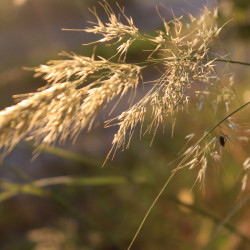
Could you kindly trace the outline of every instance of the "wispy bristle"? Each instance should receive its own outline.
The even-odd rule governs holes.
[[[157,9],[159,15],[163,23],[163,30],[158,31],[154,34],[144,34],[135,26],[132,18],[125,15],[124,9],[117,5],[121,15],[116,15],[105,0],[100,4],[107,14],[108,22],[104,23],[99,16],[95,8],[90,10],[97,22],[91,22],[92,26],[81,31],[102,35],[101,39],[92,42],[95,43],[108,43],[116,48],[116,53],[108,59],[100,58],[96,60],[94,55],[87,57],[71,53],[61,52],[62,60],[51,60],[47,64],[34,68],[34,77],[42,77],[48,84],[34,93],[14,96],[21,102],[0,111],[0,147],[7,154],[22,138],[32,139],[37,143],[53,144],[59,142],[65,142],[67,138],[74,140],[82,129],[86,128],[91,129],[99,112],[106,108],[107,104],[116,98],[120,100],[129,90],[135,92],[140,81],[143,68],[159,65],[158,71],[163,73],[151,82],[152,88],[136,103],[116,117],[112,118],[106,122],[106,126],[118,126],[117,131],[113,138],[112,147],[107,157],[113,156],[118,149],[124,149],[128,148],[137,125],[140,127],[140,134],[153,133],[152,141],[159,127],[165,125],[165,118],[172,118],[172,134],[176,122],[175,117],[179,111],[188,111],[190,102],[195,99],[200,110],[208,98],[212,98],[211,105],[216,108],[223,102],[228,113],[231,101],[235,98],[232,75],[222,78],[217,75],[215,68],[216,57],[209,58],[209,47],[214,38],[218,36],[222,28],[216,26],[217,10],[211,11],[205,7],[200,17],[189,16],[189,23],[185,23],[182,16],[167,22]],[[213,137],[203,145],[197,145],[186,150],[184,157],[190,154],[183,166],[191,169],[199,167],[197,181],[204,182],[210,156],[217,163],[221,158],[221,149],[216,146],[216,137]],[[145,52],[143,45],[141,49],[149,58],[145,61],[132,64],[125,63],[127,52],[135,41],[152,45],[152,50]],[[147,113],[151,114],[151,121],[145,126],[145,118]],[[247,175],[243,177],[242,190],[246,188]],[[227,118],[228,126],[235,126],[231,120]],[[247,161],[244,166],[245,170],[249,169]],[[187,139],[192,140],[193,134]]]

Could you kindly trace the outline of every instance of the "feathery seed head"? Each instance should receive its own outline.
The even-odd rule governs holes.
[[[135,92],[141,78],[142,69],[152,65],[156,66],[161,65],[159,71],[163,73],[152,82],[152,87],[149,92],[136,103],[117,117],[107,121],[106,126],[118,126],[117,132],[114,136],[111,149],[107,157],[114,156],[117,149],[129,147],[136,126],[140,124],[140,134],[153,133],[153,138],[160,125],[164,125],[165,118],[169,116],[174,117],[179,111],[188,110],[189,104],[196,95],[200,109],[208,97],[214,98],[212,103],[218,106],[220,102],[225,104],[228,112],[230,103],[234,97],[234,92],[232,88],[232,78],[225,80],[230,84],[226,84],[216,75],[215,64],[216,58],[209,60],[209,44],[219,33],[222,27],[218,28],[215,22],[218,10],[210,11],[205,7],[201,16],[196,18],[189,14],[190,22],[186,26],[182,16],[167,22],[157,10],[164,26],[163,30],[157,31],[155,35],[143,34],[135,26],[132,19],[126,16],[123,8],[117,5],[124,22],[113,11],[107,2],[103,0],[100,4],[106,12],[108,19],[108,23],[103,23],[94,7],[90,12],[96,17],[96,22],[91,22],[93,26],[85,29],[85,32],[102,35],[102,39],[92,42],[97,43],[109,42],[112,46],[116,47],[117,53],[108,60],[100,57],[97,61],[94,56],[89,57],[63,52],[59,54],[67,59],[49,61],[46,65],[41,65],[34,69],[36,77],[42,77],[47,81],[47,85],[40,89],[35,93],[15,96],[22,99],[27,98],[17,104],[4,110],[0,111],[0,149],[4,148],[7,153],[23,138],[32,139],[37,143],[41,142],[51,144],[58,142],[64,142],[68,138],[75,139],[81,130],[85,128],[91,129],[99,112],[104,109],[113,100],[117,97],[122,98],[129,90]],[[220,151],[216,146],[216,136],[203,146],[199,145],[186,151],[185,155],[190,154],[193,158],[183,165],[191,169],[201,165],[197,180],[202,181],[205,177],[208,164],[208,155],[217,162],[220,158]],[[147,60],[142,63],[144,67],[134,64],[125,63],[127,51],[134,41],[140,41],[154,46]],[[144,130],[144,125],[146,113],[151,113],[151,120]],[[173,128],[176,120],[172,120]],[[117,61],[113,60],[118,55]]]

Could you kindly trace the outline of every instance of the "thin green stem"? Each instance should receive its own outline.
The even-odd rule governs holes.
[[[243,206],[247,204],[247,203],[250,199],[250,195],[248,195],[245,199],[235,206],[225,218],[214,228],[213,232],[210,237],[208,241],[204,247],[203,248],[204,250],[208,248],[208,247],[212,241],[216,236],[222,227],[223,227],[228,224],[228,222]],[[250,243],[250,242],[249,238],[245,237],[244,238],[244,239],[248,239],[247,242]]]
[[[151,205],[143,219],[138,228],[128,248],[128,250],[131,249],[132,246],[140,231],[147,218],[152,210],[156,203],[159,199],[162,194],[165,190],[167,186],[171,180],[174,176],[176,172],[172,172],[172,173],[163,186],[155,199]]]
[[[230,117],[245,107],[250,104],[250,101],[242,105],[238,108],[225,117],[218,123],[207,132],[206,133],[192,148],[189,152],[190,153],[186,154],[182,160],[178,165],[173,171],[174,172],[178,171],[180,169],[184,167],[182,165],[193,152],[200,143],[202,141],[214,130],[221,124]]]
[[[36,147],[31,143],[21,143],[17,145],[21,148],[35,150],[33,149],[37,149],[39,151],[48,153],[53,155],[58,156],[62,158],[71,160],[79,163],[82,164],[94,167],[99,167],[101,166],[101,162],[100,162],[95,159],[90,157],[77,154],[61,148],[54,146],[50,146],[45,144],[41,144],[37,147]]]
[[[215,59],[215,61],[219,62],[223,62],[235,64],[239,64],[243,65],[250,66],[250,63],[244,62],[233,60],[227,59],[229,60],[223,59]],[[212,59],[207,59],[207,61],[214,60]]]
[[[192,154],[198,144],[202,141],[215,129],[226,120],[233,115],[245,107],[249,104],[250,104],[250,100],[249,102],[245,103],[225,117],[218,123],[207,132],[195,145],[190,151],[187,155],[184,156],[184,157],[178,165],[172,172],[170,176],[171,177],[168,177],[165,183],[161,189],[152,203],[150,207],[147,211],[140,224],[129,246],[128,245],[128,250],[131,249],[131,248],[143,226],[146,220],[156,203],[159,199],[165,190],[167,186],[171,180],[177,172],[179,170],[183,168],[182,164],[183,164],[186,159]]]
[[[0,202],[5,201],[21,193],[23,194],[32,195],[40,197],[47,198],[57,203],[60,208],[64,208],[68,210],[77,220],[82,222],[81,226],[82,225],[86,224],[92,228],[101,232],[110,243],[118,249],[125,249],[121,245],[110,233],[103,229],[89,216],[75,208],[73,204],[53,190],[44,189],[44,187],[51,185],[63,184],[88,185],[96,185],[119,184],[124,184],[127,180],[123,180],[121,176],[117,181],[115,178],[109,177],[106,179],[103,177],[99,179],[97,178],[92,178],[92,180],[87,178],[77,178],[76,183],[74,183],[74,179],[65,177],[60,177],[58,178],[50,178],[38,180],[31,182],[27,184],[18,184],[10,182],[2,181],[0,187],[7,190],[0,193]]]
[[[220,225],[217,225],[225,228],[236,235],[241,238],[241,240],[245,241],[249,243],[250,243],[250,238],[238,231],[236,227],[235,227],[230,223],[226,221],[223,220],[224,223],[221,223],[221,219],[220,219],[216,217],[211,213],[198,207],[194,205],[190,205],[181,201],[175,197],[173,196],[169,196],[169,199],[174,202],[180,205],[189,209],[193,212],[197,214],[199,214],[204,217],[206,217],[213,221],[215,221],[213,222]],[[242,205],[242,202],[240,203],[241,207],[245,204],[246,204],[245,200],[244,200]],[[248,201],[250,198],[250,196],[248,196],[247,199]]]
[[[150,66],[155,64],[164,63],[166,61],[177,61],[182,59],[177,58],[173,59],[163,58],[161,59],[151,59],[147,61],[138,63],[134,63],[137,65],[141,65]],[[250,63],[233,60],[227,59],[210,58],[203,58],[202,61],[212,61],[223,62],[227,63],[238,64],[248,66],[250,66]],[[194,58],[188,58],[192,61],[193,60],[197,60]]]

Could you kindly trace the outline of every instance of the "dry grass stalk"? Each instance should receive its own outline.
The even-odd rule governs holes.
[[[87,57],[74,54],[60,53],[68,59],[50,61],[45,65],[41,65],[34,69],[36,77],[43,77],[47,82],[46,86],[33,93],[17,96],[25,99],[13,106],[0,111],[0,149],[4,148],[4,153],[9,152],[22,138],[32,139],[37,143],[42,142],[48,144],[53,144],[57,142],[64,142],[68,138],[75,139],[81,130],[87,127],[91,128],[99,111],[116,97],[122,98],[129,90],[135,91],[141,77],[142,68],[154,65],[161,65],[162,75],[157,79],[151,82],[152,88],[142,99],[118,116],[107,121],[106,126],[118,125],[118,130],[114,137],[111,150],[108,155],[107,159],[119,149],[128,147],[135,129],[139,123],[141,127],[141,134],[150,133],[155,134],[159,126],[163,124],[166,117],[175,117],[176,113],[188,109],[189,103],[195,94],[198,98],[200,108],[207,97],[213,92],[214,104],[225,103],[227,110],[234,95],[232,87],[232,77],[228,86],[217,76],[214,63],[215,59],[209,60],[209,46],[212,40],[217,37],[222,27],[218,28],[216,24],[217,10],[209,11],[206,7],[198,19],[189,14],[189,22],[184,22],[183,16],[167,22],[157,10],[163,23],[164,29],[156,32],[155,36],[141,33],[134,24],[132,18],[125,15],[124,9],[118,6],[122,17],[117,16],[106,1],[100,3],[107,15],[109,22],[103,24],[95,8],[90,10],[96,19],[92,27],[84,29],[85,32],[99,34],[102,38],[92,43],[100,43],[109,42],[112,46],[116,47],[117,53],[108,60],[101,58],[97,61],[94,56]],[[154,48],[150,51],[147,61],[136,64],[129,64],[125,62],[127,52],[132,43],[137,40],[153,44]],[[201,165],[197,180],[203,181],[206,173],[208,150],[215,141],[211,140],[204,148],[197,147],[193,154],[193,159],[185,165],[192,168],[197,164]],[[145,116],[150,111],[152,120],[143,132],[143,127]],[[220,159],[218,151],[213,150],[209,154],[215,159]],[[121,21],[123,17],[125,24]]]
[[[77,135],[79,131],[86,127],[90,129],[99,110],[101,109],[118,95],[124,96],[129,89],[135,90],[138,84],[140,76],[140,67],[128,64],[118,64],[112,63],[103,59],[97,61],[91,58],[67,54],[63,53],[71,59],[65,60],[56,60],[48,62],[48,65],[43,65],[35,69],[36,73],[35,76],[39,76],[43,75],[44,79],[48,81],[48,84],[37,92],[28,94],[28,98],[11,107],[9,107],[0,112],[0,125],[1,129],[0,136],[0,148],[4,147],[7,154],[21,139],[28,135],[28,139],[32,139],[38,142],[49,144],[57,142],[64,142],[69,136],[72,140]],[[85,83],[89,77],[102,70],[102,74],[96,80],[85,86]],[[25,96],[20,94],[19,98]]]

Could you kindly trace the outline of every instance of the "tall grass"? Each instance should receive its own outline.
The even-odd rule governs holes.
[[[60,53],[62,60],[51,60],[46,64],[34,68],[34,77],[41,77],[47,81],[47,85],[33,93],[13,96],[20,102],[0,112],[0,148],[3,156],[10,152],[22,139],[35,141],[38,151],[44,149],[55,150],[49,146],[58,143],[64,143],[69,138],[74,141],[84,128],[92,129],[98,114],[106,108],[109,103],[116,101],[113,108],[117,105],[121,98],[130,93],[130,107],[116,117],[110,117],[105,123],[105,127],[116,126],[117,130],[114,136],[111,147],[105,161],[113,159],[117,150],[126,149],[130,146],[135,129],[139,128],[141,137],[148,133],[152,133],[152,141],[159,127],[164,127],[166,120],[170,120],[173,128],[167,128],[174,132],[177,114],[181,112],[189,112],[190,104],[196,104],[198,113],[208,102],[217,113],[217,107],[222,107],[219,112],[222,119],[210,128],[206,128],[204,134],[200,139],[196,140],[196,131],[186,137],[189,145],[181,155],[181,160],[164,185],[146,214],[135,235],[129,247],[131,247],[153,207],[165,190],[169,182],[179,170],[184,168],[193,169],[199,169],[196,181],[204,185],[207,169],[211,161],[218,163],[221,159],[222,149],[230,136],[223,132],[223,125],[236,132],[240,125],[233,119],[233,115],[249,105],[249,101],[232,111],[231,105],[236,99],[233,74],[218,75],[216,68],[216,61],[249,65],[248,63],[224,60],[222,56],[210,52],[210,45],[219,35],[224,25],[219,28],[216,23],[217,15],[217,9],[209,10],[205,7],[199,17],[194,17],[190,14],[186,17],[174,17],[170,22],[157,10],[159,17],[162,21],[164,28],[152,34],[146,34],[140,31],[135,25],[132,18],[127,16],[124,9],[117,4],[119,15],[115,14],[107,1],[99,2],[107,14],[108,22],[104,23],[98,15],[96,8],[90,9],[97,22],[90,22],[90,27],[79,31],[100,35],[101,39],[92,42],[91,44],[106,43],[117,50],[111,58],[103,58],[93,53],[91,57],[64,52]],[[131,46],[139,41],[153,48],[149,51],[140,50],[147,54],[147,60],[133,63],[127,63],[127,54]],[[98,184],[127,182],[125,178],[86,180],[82,179],[76,180],[66,178],[53,180],[68,183],[91,183]],[[246,189],[250,165],[250,154],[243,163],[242,192]],[[143,74],[149,67],[155,68],[160,76],[149,82],[143,82]],[[134,101],[138,86],[144,84],[151,85],[150,90],[138,101]],[[40,187],[47,184],[36,183],[38,195],[45,195],[40,193]],[[5,194],[7,198],[15,194],[16,190]],[[249,140],[249,131],[245,130],[245,138]],[[2,186],[8,189],[10,184],[6,183]],[[75,156],[79,161],[86,160]],[[30,192],[26,186],[24,192]],[[4,193],[0,198],[5,199]],[[150,116],[150,122],[146,117]]]

